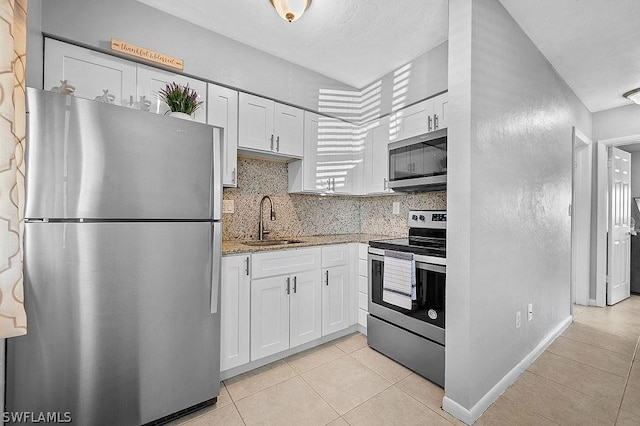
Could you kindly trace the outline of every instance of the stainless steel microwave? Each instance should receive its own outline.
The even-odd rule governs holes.
[[[446,189],[447,175],[447,128],[395,142],[390,143],[388,147],[389,159],[389,187],[397,192],[418,192],[441,191]]]

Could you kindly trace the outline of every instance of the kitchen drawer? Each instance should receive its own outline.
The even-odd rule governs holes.
[[[366,260],[368,259],[368,244],[364,244],[360,243],[359,245],[358,243],[358,249],[359,259]]]
[[[368,294],[368,278],[364,276],[358,276],[358,291],[361,293]]]
[[[358,262],[358,275],[366,277],[368,276],[368,262],[367,260],[359,259]]]
[[[311,248],[306,248],[295,250],[280,250],[254,254],[251,256],[252,260],[252,266],[251,271],[252,275],[252,279],[256,279],[280,275],[286,275],[294,273],[316,269],[320,269],[321,265],[321,251],[320,247],[315,247]]]
[[[367,326],[367,319],[368,311],[362,309],[358,309],[358,324],[366,328]]]
[[[365,293],[358,292],[358,307],[361,309],[368,310],[368,295]]]
[[[349,256],[348,244],[340,244],[342,245],[324,246],[321,247],[322,253],[322,268],[334,267],[335,266],[340,266],[348,264]]]

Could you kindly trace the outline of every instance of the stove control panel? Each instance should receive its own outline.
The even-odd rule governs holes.
[[[432,211],[410,210],[408,217],[408,226],[411,228],[430,228],[445,229],[447,220],[447,211]]]

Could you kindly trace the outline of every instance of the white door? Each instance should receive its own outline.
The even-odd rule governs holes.
[[[221,345],[220,370],[224,371],[245,364],[249,362],[250,292],[249,256],[226,256],[222,258],[221,310]]]
[[[609,147],[609,194],[608,245],[607,304],[612,305],[630,297],[630,220],[631,214],[630,173],[630,166],[631,154],[614,147]]]
[[[151,102],[151,112],[158,114],[166,114],[169,110],[168,105],[160,99],[159,93],[161,89],[165,89],[166,85],[173,82],[183,85],[187,85],[197,93],[198,97],[203,103],[193,115],[194,121],[206,123],[207,116],[206,112],[207,104],[207,83],[203,81],[187,77],[166,71],[142,65],[137,65],[137,93],[138,101],[143,96]]]
[[[307,191],[322,191],[327,189],[327,182],[323,184],[324,178],[319,167],[319,156],[318,147],[320,122],[321,118],[318,114],[304,111],[304,148],[303,171],[303,189]]]
[[[275,151],[274,123],[274,102],[270,100],[240,92],[239,97],[239,139],[238,143],[239,147],[264,151]]]
[[[349,301],[348,297],[349,291],[348,285],[349,281],[349,269],[348,265],[344,265],[325,269],[323,270],[322,307],[323,312],[322,331],[322,336],[347,328],[349,324]]]
[[[130,98],[136,96],[136,64],[126,60],[55,40],[45,38],[44,81],[44,89],[49,90],[60,85],[60,80],[67,80],[69,85],[75,86],[74,96],[91,100],[103,95],[105,89],[116,98],[114,103],[118,105],[128,105]]]
[[[444,93],[432,99],[434,105],[433,130],[438,130],[443,129],[448,127],[448,93]]]
[[[289,349],[289,304],[290,276],[277,276],[253,281],[251,291],[251,361]]]
[[[321,306],[322,301],[320,271],[316,270],[313,271],[298,273],[292,276],[291,281],[290,310],[290,348],[303,344],[321,337],[322,333],[322,326],[321,319],[322,317]]]
[[[274,126],[275,141],[274,150],[275,152],[301,158],[303,157],[304,121],[303,113],[300,109],[278,103],[274,104],[274,115],[275,119]]]
[[[207,101],[208,101],[207,116],[207,123],[211,125],[222,127],[224,128],[223,139],[223,148],[222,161],[223,173],[222,182],[225,187],[237,187],[237,157],[238,135],[238,92],[230,89],[209,83]]]

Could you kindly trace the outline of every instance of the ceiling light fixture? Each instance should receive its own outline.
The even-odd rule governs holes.
[[[640,88],[637,88],[624,93],[623,97],[624,97],[630,100],[635,103],[640,105]]]
[[[307,9],[311,3],[311,0],[270,0],[271,3],[281,17],[289,22],[292,22],[300,18]]]

